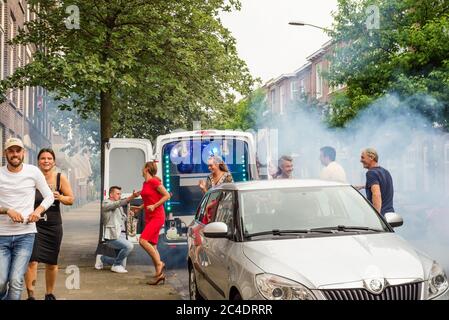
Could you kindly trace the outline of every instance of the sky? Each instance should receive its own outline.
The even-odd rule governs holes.
[[[320,48],[329,38],[321,29],[305,26],[291,26],[287,22],[297,20],[323,27],[330,27],[332,23],[331,11],[337,11],[337,0],[241,0],[242,10],[221,14],[223,25],[230,30],[237,41],[237,47],[240,58],[246,61],[252,75],[261,79],[263,83],[284,73],[291,73],[307,62],[306,57]]]

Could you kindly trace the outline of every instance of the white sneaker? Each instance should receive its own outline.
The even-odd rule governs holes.
[[[116,266],[112,266],[111,269],[112,272],[121,273],[126,273],[128,272],[122,265],[118,265]]]
[[[95,269],[99,270],[103,269],[103,264],[101,260],[102,255],[99,254],[96,256]]]

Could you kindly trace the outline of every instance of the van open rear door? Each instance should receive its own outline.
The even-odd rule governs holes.
[[[121,187],[123,196],[128,196],[135,190],[140,190],[143,184],[142,169],[145,162],[152,160],[153,156],[152,145],[150,141],[143,139],[119,139],[113,138],[106,143],[105,148],[104,192],[104,198],[108,197],[108,191],[110,187],[115,185]]]
[[[153,154],[152,145],[150,141],[142,139],[111,138],[105,145],[105,157],[104,180],[104,186],[103,195],[105,199],[109,196],[108,191],[111,186],[120,186],[122,189],[122,198],[126,198],[135,190],[141,190],[143,184],[142,169],[146,161],[153,160]],[[138,222],[136,233],[140,234],[143,228],[144,219],[141,216]],[[132,201],[131,205],[139,205],[143,202],[140,197]],[[141,215],[144,214],[142,209]]]

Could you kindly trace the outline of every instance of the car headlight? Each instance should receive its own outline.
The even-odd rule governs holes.
[[[312,292],[308,288],[301,284],[296,282],[276,275],[270,274],[258,274],[255,279],[257,288],[264,298],[271,300],[314,300],[316,299]]]
[[[447,290],[449,286],[447,278],[444,271],[438,263],[434,262],[430,272],[430,276],[428,282],[428,299],[434,298],[435,297],[443,293]]]

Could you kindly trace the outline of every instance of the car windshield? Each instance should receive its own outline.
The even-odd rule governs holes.
[[[349,186],[331,187],[274,189],[240,192],[240,209],[244,234],[249,235],[275,230],[309,230],[317,228],[334,229],[338,232],[390,231],[374,210],[358,192]]]

